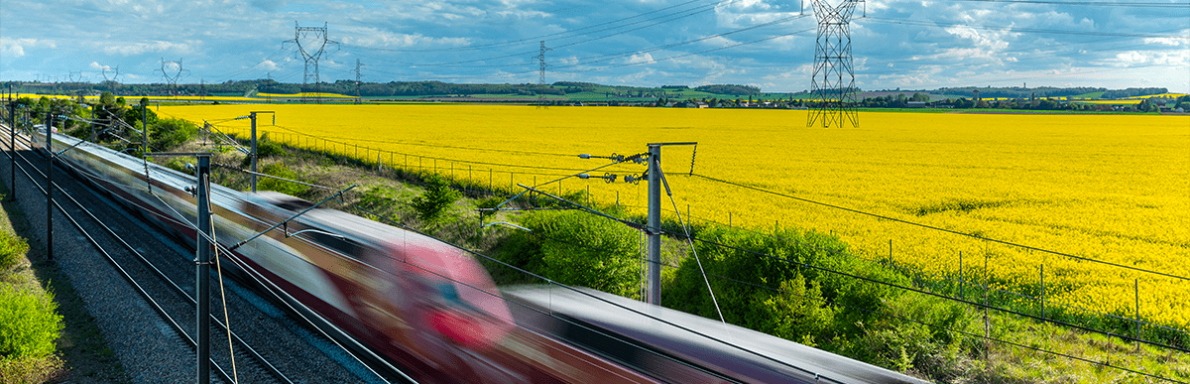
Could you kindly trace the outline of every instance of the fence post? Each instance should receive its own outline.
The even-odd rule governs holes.
[[[1044,263],[1040,267],[1040,276],[1041,290],[1040,294],[1041,312],[1041,317],[1043,322],[1043,326],[1046,319],[1045,314],[1045,297],[1046,295],[1044,277]]]
[[[1136,351],[1139,352],[1140,348],[1140,338],[1139,329],[1140,323],[1139,300],[1139,296],[1138,279],[1134,279],[1134,287],[1135,307],[1136,311],[1135,313],[1134,332],[1134,336],[1136,339]]]
[[[960,285],[960,298],[965,300],[965,294],[964,296],[965,287],[965,283],[963,271],[962,251],[959,251],[958,254]]]
[[[983,273],[984,271],[984,312],[985,334],[984,342],[985,346],[984,355],[985,353],[985,361],[988,360],[990,344],[990,322],[988,308],[988,292],[989,288],[988,275],[988,262],[990,255],[985,246],[985,263]]]

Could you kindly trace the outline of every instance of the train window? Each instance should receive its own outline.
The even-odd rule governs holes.
[[[653,349],[589,323],[564,314],[553,314],[564,324],[557,336],[576,345],[665,382],[694,382],[686,379],[699,379],[704,380],[708,377],[719,379],[716,383],[730,383],[737,382],[721,375],[679,359],[669,354]]]
[[[564,330],[558,335],[563,339],[626,365],[636,368],[641,369],[640,353],[648,353],[641,350],[640,346],[634,345],[622,339],[591,328],[588,324],[572,317],[560,314],[555,314],[562,322]]]
[[[299,211],[313,206],[313,203],[302,199],[294,198],[287,198],[283,199],[274,199],[270,201],[274,206],[291,211]]]
[[[352,240],[330,235],[320,231],[314,232],[309,232],[312,239],[323,246],[355,259],[361,258],[365,247]]]

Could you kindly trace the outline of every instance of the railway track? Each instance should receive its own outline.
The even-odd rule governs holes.
[[[333,383],[382,382],[399,382],[398,376],[377,374],[321,334],[319,330],[290,317],[276,301],[259,295],[239,282],[223,276],[222,283],[230,332],[225,328],[224,301],[219,295],[220,280],[217,272],[210,275],[212,291],[210,340],[212,378],[222,382],[283,383],[308,382]],[[68,173],[60,163],[55,163],[55,208],[86,240],[128,281],[135,291],[126,294],[142,296],[170,329],[163,340],[134,340],[129,342],[159,342],[183,344],[193,353],[196,343],[195,275],[192,246],[179,245],[179,241],[146,222],[133,212]],[[44,197],[46,157],[30,148],[28,137],[17,134],[15,151],[11,150],[8,126],[0,127],[0,144],[10,156],[15,155],[17,187],[38,189],[28,195]],[[29,217],[30,208],[44,205],[30,201],[23,204]],[[0,169],[12,165],[8,158],[0,158]],[[194,354],[189,357],[191,373],[194,369]],[[55,258],[73,257],[59,253]],[[146,323],[126,326],[151,326]],[[229,351],[229,334],[233,354]],[[0,172],[5,178],[10,172]]]

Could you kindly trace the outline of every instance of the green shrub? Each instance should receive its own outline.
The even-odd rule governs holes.
[[[268,133],[265,133],[257,138],[257,160],[265,158],[285,155],[286,153],[280,144],[272,141]],[[241,167],[248,167],[251,163],[251,157],[245,156],[241,163]],[[244,146],[250,148],[250,142]]]
[[[906,286],[912,285],[907,277],[884,267],[846,255],[848,245],[831,236],[788,230],[776,232],[775,237],[717,226],[702,228],[699,238],[727,245],[732,248],[697,242],[695,246],[727,322],[902,371],[922,372],[934,377],[946,377],[960,370],[966,355],[976,347],[960,334],[940,331],[917,322],[975,333],[975,322],[960,305],[863,280],[859,277]],[[694,257],[689,257],[679,266],[674,279],[663,291],[663,305],[714,319],[718,317]],[[762,256],[755,253],[768,255],[795,263]],[[839,271],[847,275],[822,270]]]
[[[584,286],[627,297],[636,296],[640,281],[638,261],[639,257],[639,233],[623,224],[584,212],[567,211],[563,212],[540,212],[523,217],[522,224],[534,232],[528,234],[540,245],[540,273],[564,284]]]
[[[15,234],[5,231],[0,231],[0,270],[6,270],[15,266],[18,261],[28,251],[29,247],[25,240]]]
[[[257,143],[257,148],[258,158],[263,158],[268,157],[285,155],[286,153],[281,145],[271,139],[268,133],[265,133],[259,137]]]
[[[437,175],[433,175],[427,180],[426,191],[422,194],[413,198],[411,204],[418,214],[419,217],[424,220],[431,220],[437,218],[451,206],[454,202],[458,200],[461,196],[458,192],[450,188],[449,184],[444,179]]]
[[[308,192],[310,187],[304,185],[266,177],[258,177],[257,186],[259,190],[265,190],[274,191],[294,196],[300,196]],[[288,168],[284,163],[277,162],[263,166],[260,172],[266,174],[293,180],[299,180],[299,175],[294,171]]]
[[[149,128],[150,144],[151,148],[158,150],[164,150],[176,147],[190,140],[194,134],[198,131],[198,127],[192,123],[188,121],[180,119],[160,119],[154,123]]]
[[[39,295],[26,290],[19,290],[10,286],[2,286],[0,290],[0,355],[5,359],[25,357],[44,357],[54,352],[54,341],[59,337],[59,331],[63,328],[61,316],[56,313],[57,306],[50,293]]]

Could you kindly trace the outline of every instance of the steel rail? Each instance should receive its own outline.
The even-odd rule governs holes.
[[[142,297],[146,299],[154,310],[173,326],[174,330],[180,334],[188,342],[192,349],[197,349],[197,343],[153,298],[100,244],[56,201],[52,204],[71,222],[73,226],[81,232],[96,249],[102,253],[105,257]],[[43,187],[24,168],[13,162],[41,193],[48,195],[47,189]],[[213,365],[226,382],[235,382],[218,363],[211,359]],[[33,168],[32,163],[22,155],[18,155],[26,164]],[[53,188],[57,184],[51,184],[48,188]],[[15,150],[10,148],[11,153],[16,154]],[[66,193],[59,187],[60,192]]]

